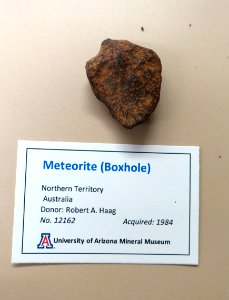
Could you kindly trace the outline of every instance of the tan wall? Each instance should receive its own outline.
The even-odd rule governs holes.
[[[228,277],[229,273],[228,237],[229,201],[228,183],[229,179],[229,140],[228,136],[229,92],[229,2],[225,0],[214,1],[208,0],[154,0],[78,1],[44,0],[22,1],[0,0],[0,135],[1,139],[0,158],[0,300],[63,299],[119,299],[202,300],[229,299]],[[200,263],[199,267],[142,265],[35,265],[11,266],[11,252],[17,139],[121,143],[180,145],[201,145],[200,210]],[[90,89],[85,72],[85,62],[97,53],[101,41],[107,37],[118,39],[127,39],[135,43],[155,50],[161,58],[163,67],[163,82],[160,102],[153,116],[144,124],[132,130],[126,130],[110,117],[105,106],[96,100]]]

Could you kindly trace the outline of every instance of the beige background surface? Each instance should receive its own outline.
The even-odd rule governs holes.
[[[229,202],[228,182],[229,178],[229,148],[228,131],[229,95],[229,2],[221,0],[217,1],[203,0],[147,0],[85,1],[35,0],[27,1],[0,0],[0,135],[1,139],[0,160],[0,300],[23,299],[160,299],[164,300],[171,299],[210,299],[229,300],[229,240],[228,236]],[[200,263],[199,267],[179,266],[136,265],[34,265],[12,266],[10,262],[13,216],[17,139],[89,142],[177,145],[201,145],[200,232]],[[160,102],[153,116],[144,124],[132,130],[126,130],[111,118],[103,104],[96,100],[90,89],[85,72],[85,62],[96,54],[100,46],[101,41],[107,37],[118,39],[127,39],[140,45],[154,49],[161,58],[163,67],[163,81]]]

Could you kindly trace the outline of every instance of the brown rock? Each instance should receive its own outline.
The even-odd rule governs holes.
[[[146,120],[154,110],[159,100],[161,83],[161,71],[162,69],[160,59],[154,51],[134,44],[124,40],[117,40],[106,39],[102,43],[99,53],[93,58],[86,63],[86,68],[87,76],[90,82],[93,91],[97,98],[103,102],[108,108],[111,114],[120,124],[126,128],[132,128]]]

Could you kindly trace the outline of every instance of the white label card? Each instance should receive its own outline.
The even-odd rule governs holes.
[[[129,263],[160,264],[198,264],[199,182],[199,147],[125,145],[53,142],[18,141],[18,150],[15,201],[14,224],[12,256],[12,263]]]

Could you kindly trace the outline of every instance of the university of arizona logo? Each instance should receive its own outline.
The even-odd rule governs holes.
[[[50,233],[41,233],[41,238],[39,244],[37,246],[38,249],[53,249],[53,244],[51,242],[50,237]]]

